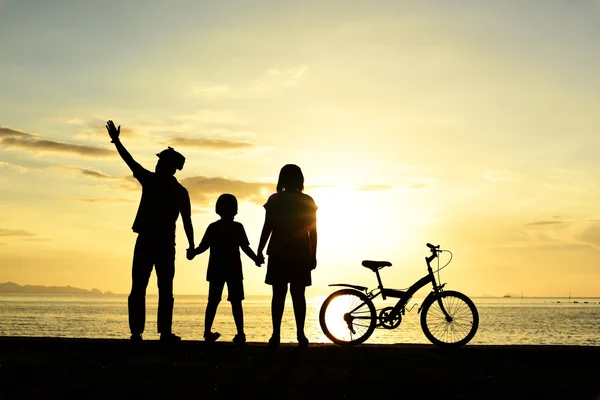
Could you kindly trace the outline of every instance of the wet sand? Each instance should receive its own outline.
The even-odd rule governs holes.
[[[225,341],[209,345],[199,341],[186,341],[173,345],[164,345],[156,341],[148,341],[139,346],[131,345],[127,340],[93,339],[23,338],[0,337],[0,399],[25,398],[147,398],[307,399],[390,398],[416,399],[600,399],[600,347],[556,346],[468,346],[450,351],[427,345],[363,345],[353,348],[343,348],[328,344],[315,344],[304,350],[298,349],[292,344],[284,344],[274,351],[261,343],[251,343],[241,348]]]

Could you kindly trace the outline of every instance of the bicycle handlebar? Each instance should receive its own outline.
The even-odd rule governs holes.
[[[441,245],[438,245],[436,246],[429,243],[426,243],[426,246],[431,250],[432,254],[431,256],[427,257],[426,256],[426,261],[429,266],[429,264],[430,262],[437,257],[440,246]]]

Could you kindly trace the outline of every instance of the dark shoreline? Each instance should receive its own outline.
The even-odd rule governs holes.
[[[167,346],[157,341],[148,341],[139,346],[132,346],[127,340],[0,337],[0,399],[37,397],[42,398],[175,398],[326,399],[375,397],[413,399],[427,398],[468,399],[600,399],[600,347],[584,346],[474,345],[452,350],[445,350],[429,345],[363,345],[353,348],[343,348],[328,344],[315,344],[304,350],[297,349],[293,344],[285,344],[275,350],[268,349],[264,343],[251,343],[241,348],[225,342],[208,345],[200,341],[189,341]]]

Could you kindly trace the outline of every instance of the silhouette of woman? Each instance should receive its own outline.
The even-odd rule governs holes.
[[[277,192],[270,197],[265,205],[266,213],[258,250],[258,259],[264,259],[262,252],[269,240],[267,251],[269,257],[265,282],[272,286],[273,295],[271,305],[273,333],[269,341],[269,346],[278,346],[280,341],[280,328],[289,284],[293,305],[299,346],[304,347],[308,345],[308,341],[304,333],[304,327],[306,312],[305,287],[311,285],[311,271],[316,268],[316,251],[317,245],[316,214],[317,206],[311,197],[303,193],[304,185],[304,179],[301,169],[296,165],[288,164],[281,169],[277,185]]]

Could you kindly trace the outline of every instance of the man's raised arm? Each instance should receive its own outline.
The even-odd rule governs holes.
[[[135,161],[131,155],[120,141],[119,137],[120,133],[120,124],[117,128],[112,120],[108,120],[106,126],[106,127],[112,143],[114,143],[118,153],[135,175],[135,172],[143,168],[140,164]]]

